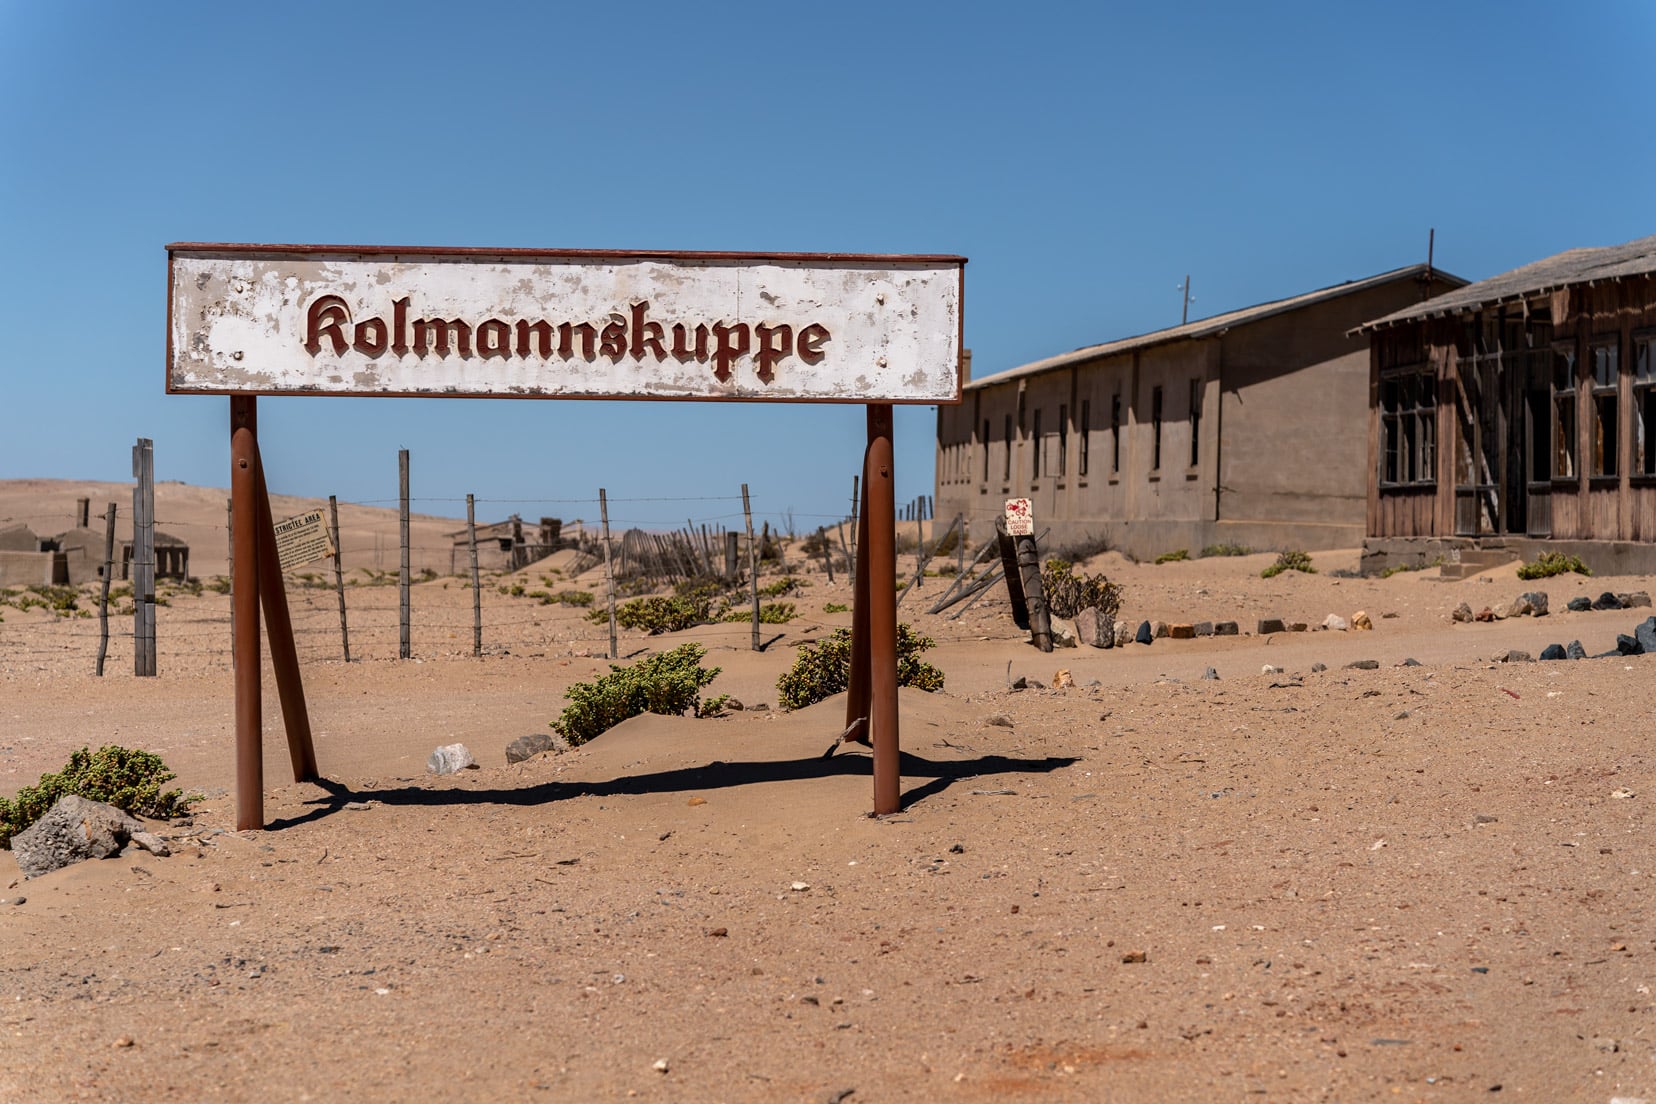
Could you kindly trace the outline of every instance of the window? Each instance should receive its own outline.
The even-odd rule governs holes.
[[[1032,464],[1031,479],[1039,479],[1041,472],[1041,462],[1044,445],[1044,439],[1042,435],[1042,411],[1038,407],[1033,413],[1033,433]]]
[[[1151,410],[1152,436],[1152,460],[1151,469],[1158,472],[1161,468],[1162,448],[1163,387],[1157,386],[1152,389]]]
[[[1111,471],[1112,475],[1119,475],[1121,462],[1121,439],[1122,409],[1121,396],[1119,392],[1112,396],[1111,419],[1112,452]]]
[[[1593,376],[1591,398],[1592,426],[1590,474],[1596,477],[1612,477],[1617,475],[1618,427],[1619,345],[1612,341],[1591,346],[1590,353]]]
[[[1577,442],[1576,391],[1576,359],[1574,349],[1565,345],[1554,346],[1552,381],[1553,424],[1553,479],[1573,479],[1576,475],[1575,459]]]
[[[1384,374],[1381,379],[1381,482],[1388,484],[1430,484],[1435,482],[1436,442],[1436,378],[1429,366],[1413,365]]]
[[[1066,475],[1067,471],[1068,415],[1068,405],[1060,404],[1059,415],[1057,473],[1060,478]]]
[[[983,452],[982,481],[987,482],[989,478],[990,423],[989,419],[984,419],[982,427],[982,442]]]
[[[1634,347],[1633,410],[1633,453],[1631,475],[1656,475],[1656,335],[1648,335],[1636,339]]]
[[[1083,400],[1081,408],[1081,420],[1079,428],[1079,475],[1084,477],[1088,474],[1089,462],[1090,400]]]
[[[1004,456],[1003,479],[1009,481],[1011,476],[1011,464],[1013,437],[1013,422],[1012,415],[1008,414],[1004,418],[1004,441],[1005,451]]]
[[[1189,386],[1189,426],[1190,434],[1189,457],[1189,467],[1196,468],[1199,463],[1200,427],[1202,400],[1202,384],[1200,380],[1192,379]]]

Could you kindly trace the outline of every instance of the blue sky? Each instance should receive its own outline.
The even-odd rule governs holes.
[[[1655,86],[1656,6],[1641,2],[1454,4],[715,4],[155,3],[0,0],[0,477],[128,479],[133,438],[155,438],[157,478],[227,486],[227,399],[164,395],[165,244],[172,241],[938,253],[967,255],[965,334],[979,376],[1078,347],[1178,323],[1181,279],[1192,274],[1195,318],[1424,260],[1428,227],[1437,227],[1437,264],[1475,280],[1572,246],[1609,244],[1656,233]],[[619,525],[740,520],[739,484],[749,483],[759,515],[808,527],[844,513],[865,432],[859,407],[310,398],[260,401],[261,438],[273,491],[365,501],[395,498],[398,448],[412,449],[414,494],[426,512],[460,514],[467,491],[484,500],[480,513],[595,517],[596,488],[606,486]],[[897,411],[898,500],[931,490],[934,413],[925,407]]]

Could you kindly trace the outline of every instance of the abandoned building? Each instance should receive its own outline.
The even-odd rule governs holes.
[[[524,523],[520,516],[514,514],[504,521],[475,527],[479,570],[508,572],[518,570],[567,546],[562,536],[562,520],[557,518],[541,518],[533,534],[534,540],[528,540]],[[450,574],[457,574],[470,569],[469,529],[461,529],[448,534],[451,541]]]
[[[165,579],[186,580],[189,576],[189,546],[187,542],[158,530],[153,530],[153,545],[155,564],[155,579],[160,580]],[[131,578],[131,564],[134,552],[134,541],[130,538],[119,540],[119,552],[120,564],[118,578],[125,579]],[[100,549],[103,539],[101,535],[96,538]]]
[[[1368,510],[1365,570],[1470,552],[1524,559],[1543,549],[1574,551],[1598,571],[1656,570],[1656,240],[1652,236],[1618,246],[1573,249],[1372,320],[1357,330],[1370,338]]]
[[[968,382],[960,405],[939,407],[935,495],[937,518],[965,515],[976,541],[988,535],[1009,497],[1031,498],[1037,530],[1052,530],[1045,543],[1055,549],[1105,545],[1138,558],[1223,544],[1266,550],[1356,547],[1363,542],[1368,465],[1364,417],[1369,359],[1365,340],[1349,332],[1364,321],[1462,286],[1465,281],[1422,264],[1130,338],[1092,346]]]

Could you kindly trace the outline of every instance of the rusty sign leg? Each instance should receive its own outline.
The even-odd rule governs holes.
[[[258,558],[263,568],[259,573],[259,587],[275,678],[296,782],[312,781],[319,776],[288,604],[276,544],[274,525],[260,451],[255,443],[255,496]]]
[[[263,828],[262,693],[260,669],[259,547],[256,500],[257,472],[256,399],[251,396],[231,396],[231,524],[235,553],[231,585],[234,644],[234,683],[236,742],[236,830]]]
[[[900,810],[900,757],[898,724],[896,630],[896,553],[892,407],[888,404],[870,404],[867,409],[869,443],[865,468],[866,507],[862,523],[868,535],[867,585],[870,724],[873,747],[874,812],[877,816],[895,813]]]

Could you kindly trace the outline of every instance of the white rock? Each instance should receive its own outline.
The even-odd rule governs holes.
[[[457,743],[438,747],[431,753],[426,766],[428,772],[440,775],[450,774],[458,771],[476,766],[474,758],[469,749],[462,743]]]
[[[1336,614],[1329,614],[1321,625],[1324,629],[1332,631],[1348,631],[1349,625],[1346,619]]]

